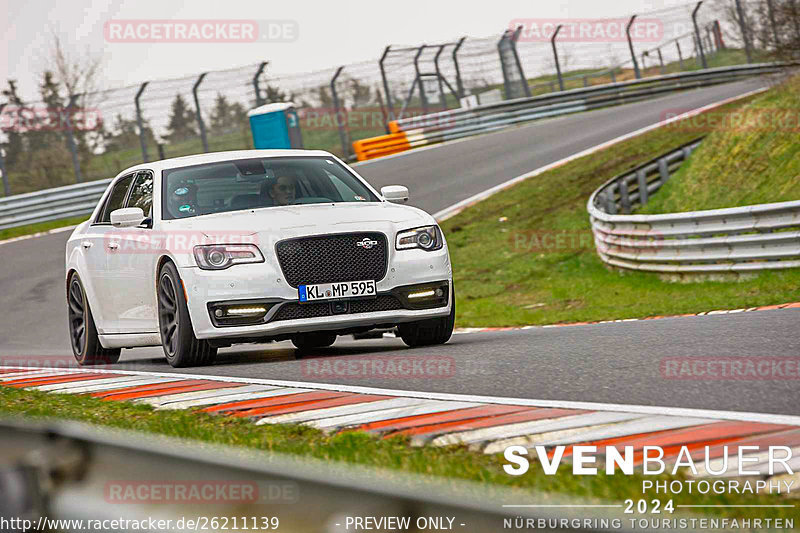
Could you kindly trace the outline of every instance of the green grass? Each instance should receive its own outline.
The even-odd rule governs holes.
[[[689,283],[671,283],[649,273],[609,270],[596,255],[586,208],[587,199],[596,188],[609,178],[696,137],[697,133],[689,128],[674,127],[657,129],[550,171],[501,192],[467,209],[442,224],[450,249],[459,304],[457,322],[459,327],[505,326],[589,321],[690,313],[729,308],[745,308],[800,300],[800,269],[766,272],[740,281],[697,281]],[[533,234],[541,241],[541,235],[566,237],[564,246],[534,247]],[[734,110],[745,102],[741,101],[720,108],[726,112]]]
[[[80,216],[69,218],[44,222],[11,228],[0,230],[0,241],[20,236],[33,234],[63,227],[76,225],[88,219],[86,216]]]
[[[707,126],[717,125],[707,129],[705,120],[691,121],[686,129],[696,128],[700,134],[710,129],[710,133],[690,158],[640,212],[647,213],[679,212],[795,200],[800,200],[800,141],[797,118],[800,114],[800,76],[796,76],[784,84],[758,97],[742,108],[734,117],[738,122],[738,126],[731,120],[726,121],[717,115]],[[763,120],[764,126],[757,125]]]
[[[362,432],[346,432],[330,436],[314,429],[295,425],[270,425],[256,426],[247,419],[212,415],[194,411],[154,411],[151,407],[123,402],[105,402],[83,395],[58,395],[0,387],[0,415],[20,415],[30,419],[55,417],[117,428],[188,439],[203,442],[313,457],[318,459],[384,468],[393,471],[464,480],[517,489],[522,497],[535,491],[568,494],[576,498],[621,502],[627,498],[638,499],[642,497],[642,476],[605,475],[602,471],[595,476],[574,476],[569,468],[562,466],[554,476],[547,476],[533,462],[529,472],[521,476],[508,476],[501,467],[505,462],[501,454],[487,455],[459,446],[443,447],[411,447],[404,438],[381,439]],[[773,504],[782,502],[781,496],[689,495],[684,493],[673,497],[674,503],[709,504],[735,503],[740,504]],[[759,509],[758,517],[791,517],[794,511],[790,509]],[[716,515],[734,517],[751,515],[746,509],[730,508],[708,510]],[[679,475],[646,476],[652,480],[684,479]],[[662,503],[668,501],[662,494]]]

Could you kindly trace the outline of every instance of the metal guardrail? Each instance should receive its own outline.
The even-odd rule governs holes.
[[[630,213],[638,206],[644,205],[667,181],[669,177],[703,140],[697,139],[609,180],[592,194],[587,205],[598,255],[606,264],[627,269],[665,273],[700,273],[741,272],[800,267],[800,201],[795,201],[700,211],[650,215]]]
[[[0,517],[24,517],[36,524],[40,517],[64,520],[172,520],[171,527],[157,528],[161,531],[196,530],[176,523],[180,519],[209,519],[210,531],[220,531],[224,520],[228,530],[267,530],[328,533],[358,529],[346,526],[347,517],[407,517],[412,525],[406,531],[445,529],[492,533],[507,529],[529,529],[505,526],[533,519],[548,519],[550,525],[568,517],[576,531],[630,531],[627,517],[618,510],[583,507],[568,510],[518,507],[504,509],[503,504],[528,504],[535,501],[557,504],[583,505],[585,501],[569,494],[541,493],[406,473],[215,445],[194,443],[160,436],[100,428],[73,422],[34,422],[17,419],[0,419],[0,488],[10,489],[0,501]],[[176,498],[178,487],[192,484],[226,489],[210,497]],[[454,518],[452,528],[417,527],[419,518]],[[263,528],[262,519],[278,518],[280,527]],[[620,518],[621,528],[587,525],[607,523]],[[537,530],[554,531],[551,525],[538,526]],[[216,516],[219,527],[212,526],[211,518]],[[257,525],[251,527],[252,516],[257,518]],[[62,531],[81,531],[62,526]],[[233,527],[234,516],[240,526]]]
[[[674,92],[724,83],[755,75],[775,73],[795,63],[765,63],[759,64],[724,67],[663,75],[654,77],[575,89],[531,97],[514,99],[476,107],[439,112],[426,115],[395,120],[389,123],[391,134],[355,141],[352,146],[359,160],[371,159],[421,146],[447,141],[500,129],[512,125],[550,117],[640,101]]]
[[[29,224],[90,214],[106,189],[111,179],[102,180],[60,187],[2,198],[0,198],[0,229],[4,229]]]

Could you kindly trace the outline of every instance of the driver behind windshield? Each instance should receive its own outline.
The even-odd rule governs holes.
[[[295,202],[296,195],[297,179],[293,171],[284,169],[276,171],[276,178],[271,184],[265,187],[265,191],[272,201],[275,206],[281,206],[290,205]]]

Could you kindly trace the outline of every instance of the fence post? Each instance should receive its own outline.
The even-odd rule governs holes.
[[[682,72],[684,69],[683,59],[680,44],[678,40],[676,40],[676,45],[679,61],[679,67]]]
[[[70,96],[68,104],[66,108],[66,114],[65,119],[67,128],[66,129],[68,147],[70,151],[76,180],[76,183],[80,183],[82,180],[80,165],[77,152],[77,148],[74,137],[72,123],[70,115],[79,95],[75,94],[75,95]]]
[[[523,88],[526,97],[531,97],[531,92],[521,64],[516,45],[523,26],[519,25],[511,36],[511,47]]]
[[[641,68],[642,72],[645,72],[647,67],[646,66],[645,58],[650,56],[648,51],[643,51],[641,54]]]
[[[697,23],[696,17],[699,10],[704,0],[700,0],[696,5],[692,13],[692,19],[696,38],[700,57],[702,66],[703,70],[704,69],[708,68],[706,58],[704,53],[702,40]]]
[[[752,63],[752,56],[751,45],[749,39],[745,17],[743,8],[741,4],[741,0],[735,0],[740,26],[741,31],[744,43],[747,61],[748,63]]]
[[[147,151],[146,139],[140,104],[140,98],[149,82],[144,82],[140,87],[135,97],[135,104],[137,123],[139,130],[139,136],[143,159],[145,163],[149,162],[149,159]]]
[[[710,29],[707,25],[705,28],[706,38],[706,43],[708,44],[708,48],[709,54],[711,54],[715,52],[714,48],[713,41],[710,34]]]
[[[497,44],[498,52],[500,59],[501,69],[503,77],[505,99],[511,98],[512,94],[509,76],[505,62],[503,59],[503,50],[505,42],[508,38],[509,30],[505,30]]]
[[[439,58],[444,49],[448,45],[444,44],[439,46],[439,48],[435,55],[434,60],[434,64],[435,70],[437,77],[438,86],[441,100],[442,100],[442,108],[445,112],[448,108],[446,98],[442,81],[442,76],[441,72],[439,68]]]
[[[789,0],[791,8],[791,13],[794,25],[795,35],[795,39],[800,39],[800,15],[799,17],[796,4],[796,0]],[[720,24],[717,22],[718,28]],[[721,31],[720,33],[720,40],[721,38]]]
[[[662,53],[660,48],[657,49],[659,59],[660,67],[660,71],[663,76],[666,72],[664,63]]]
[[[464,90],[463,81],[461,77],[460,69],[457,58],[457,54],[462,45],[466,38],[464,35],[457,43],[452,53],[452,57],[455,69],[456,81],[457,90],[459,99],[465,97]]]
[[[563,25],[559,24],[556,28],[551,38],[551,42],[556,70],[559,86],[559,91],[564,91],[564,86],[563,79],[560,67],[556,44],[556,40],[557,36]]]
[[[263,72],[268,63],[269,62],[261,62],[255,74],[252,79],[252,84],[254,89],[255,95],[255,104],[257,108],[265,103],[261,95],[260,90],[260,76]]]
[[[633,15],[630,19],[626,27],[626,34],[634,70],[635,78],[640,80],[641,75],[635,54],[631,36],[630,34],[630,30],[635,19],[636,19],[637,15]]]
[[[10,196],[10,186],[5,166],[4,157],[2,152],[2,148],[0,146],[0,172],[2,175],[2,179],[4,192],[4,196],[6,197]],[[0,116],[2,112],[7,105],[8,104],[4,103],[0,105]]]
[[[423,44],[418,49],[413,61],[414,63],[416,78],[418,80],[420,92],[420,98],[423,109],[424,114],[428,114],[428,105],[427,98],[425,94],[425,87],[421,75],[419,67],[419,58],[423,52],[427,45]]]
[[[379,61],[379,66],[381,74],[385,97],[386,97],[386,103],[388,110],[388,120],[391,121],[395,119],[393,102],[384,66],[384,62],[390,50],[391,45],[387,45]]]
[[[341,106],[336,89],[336,81],[344,68],[344,66],[339,66],[330,82],[331,95],[333,100],[335,113],[335,118],[342,146],[344,157],[348,158],[350,154],[350,151],[346,133],[344,129],[343,121],[341,120],[340,113]]]
[[[780,46],[780,41],[776,23],[775,18],[773,4],[772,0],[766,0],[768,8],[768,14],[769,16],[776,49]]]
[[[205,125],[203,120],[197,90],[207,74],[205,72],[200,74],[193,86],[192,90],[196,111],[196,117],[198,124],[204,153],[209,152],[209,148],[208,143]]]

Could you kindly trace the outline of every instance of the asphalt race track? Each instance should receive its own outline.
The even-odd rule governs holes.
[[[601,402],[788,414],[799,414],[795,380],[731,381],[692,381],[664,379],[659,368],[663,358],[706,356],[792,357],[800,353],[800,309],[781,310],[544,329],[458,334],[445,346],[408,351],[399,339],[353,341],[343,337],[323,353],[328,357],[386,356],[440,356],[453,363],[455,371],[446,376],[422,379],[344,378],[310,372],[311,366],[296,358],[289,343],[235,346],[221,351],[213,367],[175,370],[168,366],[159,347],[123,351],[120,369],[311,381],[412,390],[539,399]],[[664,112],[696,108],[764,86],[768,80],[755,79],[667,96],[660,99],[534,123],[433,148],[359,165],[357,170],[374,185],[403,184],[409,186],[413,204],[433,213],[507,180],[596,145],[660,121]],[[69,231],[0,245],[0,305],[3,311],[0,323],[0,365],[72,358],[68,341],[64,287],[64,247]]]

